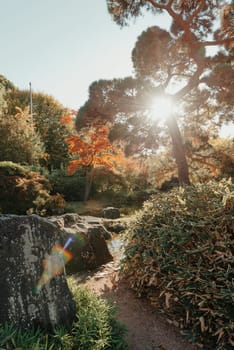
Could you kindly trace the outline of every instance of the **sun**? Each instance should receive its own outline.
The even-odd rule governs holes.
[[[158,97],[154,97],[151,104],[151,110],[152,118],[155,119],[164,121],[168,118],[169,118],[173,111],[173,105],[172,101],[169,97],[165,96],[156,96]]]

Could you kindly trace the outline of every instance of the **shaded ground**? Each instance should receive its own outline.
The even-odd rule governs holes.
[[[103,266],[92,274],[80,274],[76,276],[77,281],[91,289],[97,294],[111,301],[117,306],[118,312],[118,319],[127,326],[128,332],[126,339],[129,345],[130,350],[195,350],[199,348],[191,345],[184,340],[180,334],[178,329],[168,323],[158,311],[154,309],[147,300],[138,298],[135,295],[128,287],[126,281],[118,281],[118,275],[120,254],[114,254],[114,261]]]

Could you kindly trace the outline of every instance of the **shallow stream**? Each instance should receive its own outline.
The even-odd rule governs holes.
[[[123,237],[120,236],[122,235],[114,235],[112,239],[107,242],[108,247],[111,254],[114,255],[119,254],[117,253],[122,253],[122,249],[125,243]]]

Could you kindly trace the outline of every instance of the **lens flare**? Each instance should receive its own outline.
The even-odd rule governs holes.
[[[74,236],[74,240],[78,241],[78,243],[82,246],[84,246],[86,243],[85,238],[82,236],[83,235],[77,232]]]
[[[72,241],[73,240],[70,236],[67,241],[63,247],[62,249],[65,250],[69,245]]]
[[[169,100],[169,97],[163,96],[156,96],[152,101],[151,107],[152,113],[152,117],[159,120],[164,121],[172,114],[173,107],[174,107],[172,102],[170,98]]]
[[[72,241],[73,240],[70,236],[63,247],[60,245],[56,245],[52,248],[51,253],[46,255],[45,259],[43,261],[43,272],[41,277],[36,287],[35,292],[39,293],[43,286],[47,283],[55,276],[62,274],[64,270],[65,266],[72,258],[73,257],[71,253],[67,250],[66,249]]]

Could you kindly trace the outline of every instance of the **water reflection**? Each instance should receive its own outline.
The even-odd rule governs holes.
[[[112,239],[107,242],[108,247],[111,254],[114,255],[120,252],[122,249],[124,245],[124,242],[120,235],[114,235]]]

